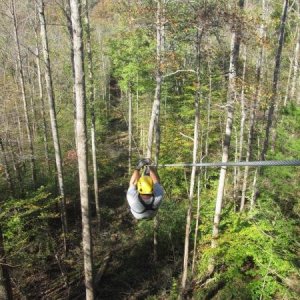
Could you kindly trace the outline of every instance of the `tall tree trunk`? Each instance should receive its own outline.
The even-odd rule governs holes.
[[[155,163],[158,164],[159,153],[160,145],[160,129],[159,125],[160,121],[159,114],[160,114],[160,110],[161,90],[163,78],[162,73],[162,55],[164,40],[163,35],[164,19],[164,0],[157,0],[156,25],[156,84],[155,93],[151,116],[149,124],[148,136],[147,147],[147,157],[151,159],[152,153],[152,146],[154,138],[154,132],[156,135],[156,142]],[[157,258],[157,243],[158,220],[155,216],[154,225],[154,262]]]
[[[74,63],[74,59],[73,61],[74,56],[73,41],[73,34],[71,17],[70,4],[70,0],[65,0],[67,1],[62,3],[65,5],[61,5],[61,9],[66,19],[66,24],[69,36],[70,48],[70,59],[72,71],[73,82],[75,82],[75,72],[74,67],[75,69]],[[74,84],[73,86],[73,99],[74,125],[75,131],[76,129],[76,106],[75,93]],[[76,131],[75,133],[75,145],[76,143]]]
[[[46,118],[45,111],[44,92],[43,91],[42,76],[40,60],[40,51],[38,43],[38,38],[37,33],[35,30],[36,40],[36,59],[37,73],[39,92],[39,99],[41,106],[41,110],[40,110],[42,121],[42,130],[44,146],[44,154],[45,156],[48,173],[49,175],[51,170],[50,165],[49,152],[48,131]]]
[[[243,64],[242,83],[242,87],[240,99],[241,116],[240,127],[239,138],[238,142],[237,161],[239,162],[241,161],[243,156],[244,136],[244,130],[246,118],[245,96],[245,84],[246,72],[247,54],[247,50],[245,45],[243,55]],[[240,189],[241,168],[237,167],[236,182],[235,198],[235,202],[236,204],[240,195],[241,187]]]
[[[290,100],[295,103],[294,99],[296,92],[297,85],[298,81],[297,82],[299,70],[299,61],[300,43],[300,30],[298,26],[297,31],[297,39],[294,53],[293,64],[293,70],[290,94]],[[298,11],[298,15],[299,17],[299,13]],[[298,9],[299,11],[299,8]]]
[[[75,75],[76,116],[77,151],[78,161],[80,193],[81,203],[82,225],[82,231],[84,263],[85,284],[86,290],[86,299],[90,300],[94,299],[93,274],[93,254],[91,230],[90,207],[89,199],[88,176],[87,142],[86,117],[86,106],[85,83],[82,35],[82,28],[80,16],[80,4],[78,0],[71,0],[70,2],[72,26],[73,30],[73,40]]]
[[[18,125],[18,129],[19,137],[17,138],[18,140],[18,152],[20,156],[21,156],[23,152],[23,148],[21,142],[23,139],[23,135],[21,123],[20,117],[19,106],[17,101],[15,98],[14,104],[16,112],[16,116]]]
[[[31,118],[31,126],[32,134],[32,138],[34,141],[37,133],[37,116],[35,107],[35,103],[34,99],[35,91],[34,80],[32,77],[32,76],[28,70],[29,69],[29,65],[28,58],[27,59],[27,68],[26,66],[27,72],[26,72],[27,74],[28,82],[30,90],[29,95],[30,100]]]
[[[290,64],[289,68],[288,77],[286,85],[285,97],[284,98],[283,105],[286,106],[289,99],[290,91],[290,85],[292,84],[290,84],[292,73],[293,68],[293,64],[294,58],[292,59],[290,59]]]
[[[162,58],[163,38],[162,33],[163,27],[162,4],[162,0],[157,0],[157,20],[156,27],[157,31],[156,36],[156,84],[155,93],[151,116],[149,124],[148,136],[147,149],[147,158],[151,158],[154,133],[155,125],[155,121],[158,125],[159,121],[159,115],[161,95],[161,88],[163,79],[162,72]]]
[[[197,251],[197,243],[199,227],[200,215],[200,207],[201,203],[200,202],[201,186],[200,183],[201,185],[200,179],[201,181],[201,172],[198,176],[197,185],[197,209],[196,220],[194,238],[194,244],[193,253],[192,270],[192,274],[194,273],[195,263],[196,263]],[[201,170],[202,172],[202,169]]]
[[[14,32],[15,43],[17,55],[17,62],[21,91],[25,117],[25,124],[27,133],[27,137],[29,145],[30,155],[31,174],[33,185],[36,186],[36,172],[35,159],[33,143],[32,134],[30,127],[29,118],[29,113],[26,96],[25,85],[24,75],[21,54],[19,38],[18,29],[17,17],[16,15],[15,0],[11,0],[11,10],[13,22]]]
[[[211,74],[210,61],[208,62],[209,76],[209,93],[207,105],[207,125],[206,129],[205,146],[205,152],[204,157],[206,158],[208,157],[209,143],[210,124],[211,108],[212,89],[212,78]],[[204,175],[204,181],[205,187],[207,184],[208,177],[207,172],[207,168],[205,168]]]
[[[93,64],[93,60],[91,42],[91,36],[89,16],[89,5],[88,0],[82,0],[82,4],[84,15],[84,25],[86,36],[87,63],[88,65],[88,79],[89,83],[87,86],[87,94],[90,108],[91,122],[91,134],[92,156],[93,173],[94,187],[94,195],[95,199],[96,211],[98,226],[100,226],[100,210],[99,195],[98,180],[97,167],[96,144],[96,132],[95,109],[95,100],[94,83]]]
[[[246,161],[250,161],[252,157],[252,152],[254,139],[257,107],[259,102],[259,95],[261,84],[261,79],[263,63],[264,47],[265,36],[266,37],[264,20],[265,18],[265,1],[263,0],[262,4],[263,16],[263,22],[260,27],[260,38],[261,42],[259,54],[256,65],[255,84],[255,90],[251,107],[249,122],[249,127],[247,143]],[[247,187],[249,168],[249,166],[246,166],[244,172],[242,190],[241,200],[240,207],[240,211],[243,211],[245,203]]]
[[[240,43],[241,37],[241,32],[240,27],[237,23],[235,30],[232,35],[231,50],[229,72],[228,92],[227,97],[227,115],[225,135],[222,158],[222,162],[228,162],[229,150],[234,112],[234,104],[236,89],[235,83],[237,71],[237,62],[239,54]],[[217,240],[219,233],[219,227],[221,215],[222,206],[227,167],[222,167],[220,173],[218,189],[217,194],[216,204],[214,217],[212,239],[212,246],[213,248],[217,246]],[[239,0],[239,6],[242,10],[244,6],[244,0]]]
[[[136,116],[139,116],[139,77],[137,73],[136,89]],[[139,119],[140,118],[136,117],[136,131],[138,136],[139,129],[140,125],[139,127]]]
[[[132,93],[130,89],[129,88],[128,95],[128,143],[128,174],[131,174],[132,156]]]
[[[181,285],[183,291],[185,290],[186,286],[188,271],[189,249],[189,241],[191,228],[192,208],[193,201],[194,195],[194,188],[195,182],[196,168],[195,164],[197,163],[198,151],[199,132],[200,114],[200,103],[199,105],[200,99],[200,45],[203,31],[198,29],[197,34],[197,42],[196,47],[197,51],[196,60],[197,68],[196,72],[197,76],[197,86],[194,105],[195,107],[194,128],[193,149],[193,165],[191,173],[190,186],[189,193],[187,214],[186,218],[185,241],[184,248],[184,252],[183,271]]]
[[[44,11],[44,0],[37,0],[38,7],[38,11],[40,23],[40,31],[45,67],[45,74],[46,86],[48,97],[51,126],[51,129],[54,147],[55,153],[56,166],[58,183],[59,187],[59,191],[61,198],[61,217],[63,233],[65,253],[67,253],[68,249],[67,244],[67,235],[68,231],[66,209],[66,203],[64,189],[64,184],[62,162],[60,143],[59,139],[59,135],[57,125],[55,105],[55,99],[52,80],[52,76],[48,45],[46,25]]]
[[[268,150],[269,144],[270,132],[272,128],[273,118],[276,103],[279,78],[280,73],[281,59],[282,52],[284,41],[285,26],[287,17],[288,9],[288,0],[284,0],[283,10],[281,20],[280,30],[277,51],[275,59],[275,66],[273,76],[272,89],[272,93],[270,101],[269,109],[268,113],[267,122],[265,130],[265,137],[261,154],[261,159],[264,160]]]

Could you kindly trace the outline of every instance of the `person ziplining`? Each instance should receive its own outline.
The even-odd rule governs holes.
[[[137,219],[150,219],[155,216],[162,201],[163,200],[164,192],[163,188],[160,183],[160,179],[155,166],[152,165],[152,160],[144,158],[139,160],[131,177],[127,194],[127,199],[132,215]],[[198,163],[194,164],[190,163],[164,164],[158,166],[162,167],[190,167],[194,166],[201,167],[222,167],[245,166],[261,167],[264,166],[300,166],[300,159],[295,159],[293,160],[252,161],[238,162],[218,162]]]
[[[129,183],[129,187],[127,193],[127,200],[130,207],[131,212],[135,219],[149,219],[155,216],[161,203],[162,203],[164,192],[163,188],[160,183],[160,179],[156,169],[153,165],[151,167],[152,161],[149,159],[144,158],[139,160],[132,175]]]

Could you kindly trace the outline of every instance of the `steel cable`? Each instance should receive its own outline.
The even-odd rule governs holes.
[[[194,166],[199,167],[223,167],[244,166],[253,166],[257,167],[262,166],[300,166],[300,160],[272,160],[268,161],[253,161],[231,162],[219,162],[211,163],[207,162],[203,163],[195,163],[197,164],[189,163],[165,164],[160,164],[157,166],[162,167],[190,167]]]

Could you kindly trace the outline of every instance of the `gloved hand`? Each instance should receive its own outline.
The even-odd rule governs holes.
[[[152,163],[153,162],[149,159],[145,158],[141,159],[140,159],[137,164],[135,168],[137,170],[139,170],[143,167],[147,165],[151,165]]]

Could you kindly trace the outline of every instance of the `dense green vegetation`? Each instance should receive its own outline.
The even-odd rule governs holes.
[[[164,27],[161,70],[163,79],[160,97],[160,143],[159,164],[192,163],[195,99],[199,96],[200,112],[199,147],[197,161],[209,162],[220,161],[222,156],[227,110],[231,37],[238,23],[241,27],[241,41],[235,85],[234,114],[229,161],[245,160],[251,145],[251,160],[259,160],[265,138],[269,105],[272,98],[273,73],[284,1],[262,1],[246,1],[244,9],[238,8],[238,1],[147,1],[92,1],[90,9],[95,101],[97,162],[101,216],[101,225],[97,225],[91,155],[91,101],[87,99],[87,117],[89,160],[90,198],[95,275],[95,297],[102,299],[231,299],[298,299],[300,291],[299,259],[300,167],[270,167],[250,168],[247,183],[245,208],[240,211],[245,168],[228,168],[217,248],[211,246],[213,221],[219,178],[219,168],[198,168],[192,202],[192,224],[190,235],[188,284],[185,290],[181,291],[186,217],[192,168],[160,167],[159,172],[165,195],[158,217],[158,262],[153,261],[153,221],[135,221],[129,212],[126,201],[126,191],[130,175],[128,171],[128,105],[132,99],[132,168],[137,159],[145,155],[150,117],[156,83],[157,65],[156,15],[158,2],[162,4]],[[2,13],[0,43],[1,130],[0,227],[4,238],[0,253],[2,265],[8,267],[15,299],[85,299],[81,237],[80,196],[74,125],[73,80],[66,1],[46,1],[46,15],[57,119],[61,145],[68,226],[68,253],[64,249],[64,237],[61,224],[61,198],[59,194],[45,87],[43,87],[47,127],[44,131],[35,51],[36,43],[40,46],[40,37],[36,40],[34,32],[39,26],[32,1],[15,0],[27,99],[30,129],[32,133],[37,176],[37,183],[32,183],[29,144],[27,137],[16,56],[13,36],[10,0],[0,4]],[[300,115],[299,54],[296,50],[300,31],[298,2],[290,1],[281,60],[279,82],[267,156],[267,160],[300,159]],[[253,136],[248,140],[251,114],[255,101],[257,101]],[[259,79],[257,75],[259,52],[263,48],[262,72]],[[86,84],[89,88],[87,65],[88,58],[85,54]],[[48,140],[48,161],[45,153],[45,135]],[[85,31],[83,38],[86,51],[87,35]],[[263,23],[265,36],[260,36]],[[197,203],[200,207],[197,221]]]

